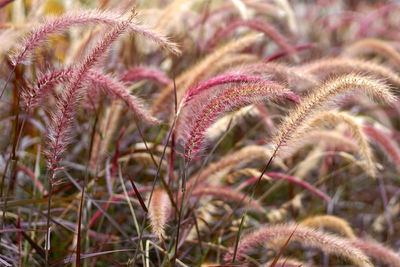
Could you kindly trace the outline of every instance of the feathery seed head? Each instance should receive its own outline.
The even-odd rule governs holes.
[[[148,214],[153,233],[160,239],[164,236],[165,226],[168,220],[171,210],[171,204],[168,195],[165,190],[161,189],[156,189],[153,193],[149,208],[149,212]]]
[[[179,122],[177,130],[178,135],[184,142],[185,154],[190,158],[201,149],[203,142],[205,132],[218,117],[228,111],[242,107],[251,104],[267,100],[276,99],[280,97],[294,101],[298,101],[298,97],[296,96],[287,89],[275,83],[267,81],[253,84],[240,84],[236,86],[230,87],[217,93],[211,98],[204,96],[200,99],[196,99],[195,104],[187,107],[182,112],[183,119],[187,122]]]
[[[277,225],[267,225],[254,232],[244,236],[239,243],[236,259],[239,261],[243,259],[243,255],[252,251],[256,245],[266,243],[272,245],[276,242],[283,244],[289,237],[292,234],[290,242],[296,241],[304,245],[315,247],[320,249],[326,253],[336,255],[347,259],[357,266],[362,267],[371,267],[373,266],[367,257],[363,253],[361,250],[352,245],[350,241],[321,231],[317,231],[301,226],[297,226],[293,224],[279,224]],[[231,262],[233,255],[233,248],[231,248],[229,252],[225,255],[225,262]]]
[[[280,153],[284,154],[285,146],[290,147],[291,143],[301,136],[308,127],[309,126],[309,122],[315,115],[322,111],[326,111],[331,109],[338,103],[338,99],[347,95],[354,94],[357,92],[362,93],[373,99],[374,98],[386,103],[392,103],[396,98],[390,90],[389,86],[385,84],[367,77],[351,74],[349,74],[332,80],[326,83],[305,98],[304,98],[302,102],[295,110],[290,113],[280,127],[278,135],[275,138],[273,142],[276,150]]]

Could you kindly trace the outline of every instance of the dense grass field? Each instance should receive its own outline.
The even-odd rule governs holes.
[[[195,0],[0,0],[0,266],[286,266],[400,266],[400,4],[395,1]]]

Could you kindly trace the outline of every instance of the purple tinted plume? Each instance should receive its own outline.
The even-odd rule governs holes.
[[[274,41],[285,50],[288,54],[293,56],[297,52],[288,42],[285,37],[280,34],[276,29],[263,21],[258,19],[250,19],[248,20],[238,19],[232,21],[227,25],[225,26],[223,30],[218,30],[215,34],[209,41],[206,47],[211,50],[215,48],[219,42],[221,40],[233,31],[238,28],[244,26],[263,33]]]
[[[21,63],[32,51],[43,43],[50,34],[58,33],[64,31],[72,26],[95,24],[105,24],[110,26],[114,26],[118,25],[124,21],[121,15],[114,12],[94,10],[92,11],[88,11],[66,14],[62,16],[45,21],[43,25],[33,29],[29,36],[25,38],[22,45],[11,59],[14,65],[15,66]],[[176,54],[181,53],[177,47],[176,44],[172,43],[165,37],[152,30],[140,25],[136,21],[127,26],[131,32],[140,34],[152,40],[163,47]]]
[[[136,97],[130,94],[128,90],[125,88],[124,84],[115,79],[108,75],[98,72],[90,71],[89,76],[89,80],[90,78],[92,84],[96,85],[112,96],[121,99],[135,115],[140,119],[152,124],[159,122],[157,119],[150,115],[150,112],[145,110],[143,107],[142,101]]]
[[[168,85],[171,81],[164,73],[158,70],[146,67],[135,67],[122,74],[121,76],[121,80],[125,82],[134,82],[142,80],[152,80],[164,86]]]
[[[49,137],[50,147],[47,152],[48,158],[48,166],[50,170],[50,181],[53,183],[56,173],[59,169],[57,166],[61,155],[68,144],[69,132],[72,121],[76,108],[76,103],[82,94],[82,85],[87,77],[88,73],[102,57],[107,51],[111,45],[129,26],[133,18],[133,14],[130,19],[122,21],[105,36],[95,47],[73,75],[72,79],[65,89],[63,97],[58,101],[56,109],[52,115],[52,122],[49,129]]]
[[[298,97],[289,90],[278,84],[265,80],[261,81],[257,80],[257,82],[249,83],[243,83],[221,90],[214,95],[210,94],[203,94],[196,97],[196,100],[192,99],[191,105],[186,106],[183,110],[182,117],[178,124],[177,129],[178,136],[184,141],[185,154],[190,158],[199,151],[203,143],[205,132],[218,117],[228,111],[242,107],[251,104],[276,98],[282,98],[298,101]],[[200,90],[193,90],[194,93],[202,91]],[[206,87],[211,83],[206,82]]]

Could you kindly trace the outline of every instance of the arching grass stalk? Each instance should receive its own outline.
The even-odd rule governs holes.
[[[274,151],[267,163],[263,169],[257,181],[253,186],[251,190],[251,195],[248,203],[247,204],[246,209],[241,219],[241,220],[238,233],[236,238],[234,251],[232,261],[234,264],[237,253],[237,251],[240,239],[243,229],[245,220],[247,216],[248,210],[250,209],[250,205],[255,195],[255,190],[258,186],[259,183],[264,175],[271,164],[277,153],[279,148],[279,146],[277,146]]]
[[[152,188],[147,202],[147,207],[149,207],[151,202],[152,197],[159,177],[162,164],[163,160],[165,156],[167,147],[170,140],[180,113],[180,109],[177,108],[177,95],[176,90],[175,79],[173,79],[174,86],[175,106],[175,115],[167,137],[166,143],[163,149],[163,151],[159,162],[157,168],[156,174],[152,184]],[[139,233],[139,237],[138,239],[140,243],[142,241],[144,228],[146,221],[146,217],[144,217],[141,224],[141,228]],[[137,255],[139,251],[140,250],[136,249],[133,257],[133,261],[132,266],[135,266]],[[168,253],[166,253],[167,258],[168,257]]]
[[[183,167],[184,165],[184,168],[182,172],[181,186],[182,186],[181,190],[182,194],[181,200],[178,217],[177,230],[175,245],[175,254],[173,258],[173,265],[175,265],[175,262],[178,255],[179,238],[180,228],[181,221],[184,207],[185,196],[186,192],[186,178],[188,175],[188,170],[191,159],[190,155],[186,162],[185,161],[185,157],[183,157],[184,162]]]

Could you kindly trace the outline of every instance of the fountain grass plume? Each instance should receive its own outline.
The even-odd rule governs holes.
[[[48,167],[50,171],[50,182],[53,183],[55,178],[56,173],[59,169],[57,165],[60,160],[60,157],[69,142],[69,133],[73,118],[76,111],[76,104],[83,93],[83,84],[88,76],[89,72],[104,55],[110,47],[113,42],[123,33],[127,30],[134,16],[134,14],[128,19],[122,21],[116,26],[100,41],[98,43],[91,52],[78,67],[70,81],[63,92],[63,95],[57,103],[56,109],[52,114],[52,120],[49,129],[49,147],[47,153],[47,157]]]
[[[209,41],[207,47],[208,51],[214,49],[221,39],[225,37],[230,33],[236,29],[244,26],[263,33],[267,36],[273,40],[283,49],[288,52],[289,55],[293,57],[295,56],[296,51],[288,42],[285,37],[278,32],[274,27],[263,21],[258,19],[237,19],[230,22],[221,30],[217,30],[213,37]]]
[[[96,89],[101,89],[113,97],[121,99],[138,118],[145,121],[150,124],[155,124],[160,122],[143,108],[143,101],[130,94],[124,83],[107,74],[105,74],[100,71],[89,70],[86,79],[84,80]],[[24,106],[25,110],[29,110],[38,106],[42,102],[44,98],[48,96],[50,90],[54,90],[55,85],[67,82],[74,77],[74,72],[72,67],[49,72],[40,76],[37,82],[31,87],[29,87],[23,91]]]
[[[161,240],[165,234],[165,226],[167,222],[171,212],[171,206],[170,200],[166,191],[162,189],[156,189],[153,193],[149,207],[149,211],[148,216],[150,220],[151,229],[154,234]]]
[[[178,76],[175,82],[177,91],[178,103],[189,88],[189,87],[203,79],[210,67],[229,54],[243,50],[261,39],[262,34],[249,34],[230,42],[216,50]],[[172,83],[163,89],[160,94],[153,103],[151,109],[153,114],[156,114],[164,112],[172,106],[174,91],[174,84]]]
[[[128,90],[123,83],[119,81],[111,76],[98,72],[94,71],[90,71],[88,75],[90,79],[92,84],[102,89],[107,93],[114,97],[122,100],[140,121],[141,120],[145,121],[150,124],[154,124],[159,123],[158,119],[157,119],[150,114],[150,112],[144,109],[143,101],[134,96],[130,94]]]
[[[343,58],[327,58],[315,61],[311,63],[306,64],[296,67],[300,70],[313,75],[321,81],[325,81],[330,79],[344,75],[355,73],[364,75],[378,79],[384,80],[384,81],[389,84],[400,88],[400,76],[395,72],[386,66],[369,61],[359,59]]]
[[[191,197],[207,196],[211,196],[227,201],[231,201],[245,205],[249,204],[250,199],[247,195],[239,191],[229,188],[231,187],[216,186],[212,186],[206,185],[208,186],[200,186],[196,188],[192,191]],[[256,211],[262,212],[264,210],[261,204],[258,201],[254,200],[250,202],[250,207]]]
[[[397,171],[400,171],[400,149],[396,142],[395,142],[382,130],[372,125],[365,125],[363,129],[365,133],[369,136],[371,140],[379,145],[391,161],[396,165]]]
[[[327,130],[313,129],[308,131],[306,136],[300,141],[292,144],[291,148],[286,150],[284,155],[280,155],[282,159],[286,159],[291,157],[306,147],[310,145],[318,145],[322,144],[326,147],[341,150],[350,151],[354,153],[359,152],[359,148],[356,142],[350,138],[337,131]]]
[[[131,82],[131,83],[146,79],[148,80],[152,80],[156,82],[161,85],[165,86],[169,84],[171,81],[164,73],[156,69],[151,68],[147,67],[134,67],[122,74],[120,79],[125,82]]]
[[[298,103],[299,98],[289,90],[276,83],[266,81],[253,84],[240,84],[221,91],[211,98],[207,96],[201,100],[197,99],[193,104],[182,111],[181,121],[178,126],[177,130],[178,138],[183,140],[186,155],[189,159],[201,150],[206,131],[216,119],[226,112],[251,104],[258,103],[263,101],[281,98],[285,98]]]
[[[193,175],[187,182],[187,192],[194,186],[199,185],[205,183],[210,179],[220,179],[220,173],[227,173],[236,168],[243,166],[251,162],[258,161],[263,162],[267,161],[272,154],[271,150],[261,146],[250,145],[245,147],[244,147],[239,150],[234,152],[227,156],[222,158],[206,167],[201,173]],[[285,171],[287,168],[283,162],[278,159],[273,163]],[[199,177],[196,179],[197,175]]]
[[[376,178],[376,169],[374,163],[373,153],[369,144],[367,135],[363,132],[363,128],[361,124],[357,121],[355,117],[347,113],[343,112],[329,111],[318,113],[315,117],[314,117],[308,122],[308,126],[311,128],[318,126],[320,127],[325,125],[330,126],[334,126],[339,124],[344,123],[350,131],[354,138],[357,142],[359,150],[360,155],[364,161],[365,169],[369,176]]]
[[[348,238],[356,238],[356,236],[353,230],[348,222],[342,218],[336,216],[330,215],[319,215],[315,216],[309,217],[302,221],[301,221],[300,225],[311,228],[327,228],[332,229],[336,231],[344,236]]]
[[[50,34],[58,33],[64,31],[72,26],[83,25],[83,26],[91,24],[104,24],[110,26],[115,26],[125,21],[122,15],[109,11],[92,10],[88,11],[83,11],[64,14],[63,16],[49,19],[45,21],[42,25],[32,30],[30,34],[25,38],[20,47],[16,50],[15,55],[10,58],[14,66],[15,66],[23,62],[34,50],[36,48],[45,42],[47,38]],[[139,24],[132,17],[130,25],[127,26],[132,33],[140,34],[152,40],[175,54],[179,54],[180,52],[175,43],[170,42],[167,38],[156,32]]]
[[[63,68],[55,71],[49,71],[39,76],[39,77],[35,84],[29,86],[22,91],[23,106],[26,112],[27,111],[34,108],[38,106],[44,98],[48,96],[49,92],[54,89],[57,84],[64,83],[68,82],[69,78],[72,76],[73,72],[72,68]]]
[[[355,265],[361,267],[371,267],[373,266],[369,260],[360,249],[352,245],[352,244],[349,240],[335,236],[331,234],[292,224],[280,224],[276,225],[266,225],[259,228],[260,229],[244,236],[239,243],[237,251],[237,260],[243,260],[243,255],[248,254],[255,249],[256,245],[265,243],[273,245],[274,242],[278,242],[279,244],[283,244],[291,234],[290,242],[296,241],[304,245],[317,248],[328,254],[336,255],[349,260]],[[231,248],[224,258],[225,262],[230,263],[232,260],[234,248]]]
[[[352,94],[361,93],[373,98],[375,98],[385,103],[390,103],[394,102],[396,98],[390,90],[389,86],[379,81],[373,80],[373,79],[352,74],[349,74],[329,81],[303,99],[302,103],[293,111],[289,113],[284,121],[279,128],[279,132],[274,138],[273,143],[278,154],[284,154],[285,150],[291,147],[292,143],[298,142],[295,140],[301,140],[301,136],[304,134],[304,130],[308,128],[312,117],[321,112],[330,110],[336,105],[341,97]]]
[[[261,83],[266,80],[257,76],[238,73],[229,73],[227,74],[223,74],[212,78],[188,89],[185,94],[181,101],[181,105],[185,106],[196,96],[214,87],[219,86],[226,84],[240,84],[244,86],[247,84],[254,84]]]
[[[387,42],[382,40],[371,38],[366,38],[368,39],[363,39],[347,47],[342,54],[343,56],[348,57],[355,57],[362,56],[369,53],[374,53],[382,56],[389,61],[393,62],[397,67],[400,67],[400,53]]]
[[[381,262],[393,267],[400,267],[400,255],[399,253],[394,251],[390,248],[380,244],[374,241],[367,241],[359,238],[355,238],[350,241],[352,245],[363,251],[365,254]]]

